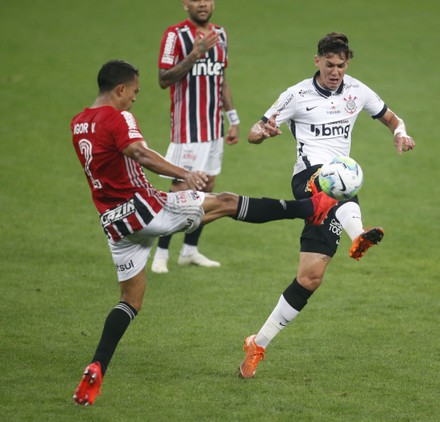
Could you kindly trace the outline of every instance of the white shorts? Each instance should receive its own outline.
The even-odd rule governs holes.
[[[118,241],[108,240],[109,246],[117,273],[119,282],[126,281],[136,275],[143,270],[148,260],[154,241],[157,236],[171,234],[180,231],[190,232],[195,230],[199,226],[204,213],[202,205],[206,195],[202,192],[196,192],[187,190],[173,193],[168,193],[168,198],[164,207],[153,219],[146,227],[129,235]]]
[[[202,171],[211,176],[215,176],[221,173],[222,162],[224,147],[224,138],[220,138],[217,140],[205,142],[177,144],[179,143],[170,143],[165,158],[169,161],[190,171]]]

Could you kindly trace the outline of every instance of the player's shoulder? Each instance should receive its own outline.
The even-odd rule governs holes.
[[[226,32],[225,28],[217,24],[213,23],[211,23],[211,27],[215,30],[219,32]]]
[[[190,29],[189,23],[188,20],[186,20],[175,24],[174,24],[170,26],[165,30],[165,34],[171,32],[176,32],[174,33],[185,31],[189,31]]]
[[[287,88],[286,91],[287,92],[294,95],[299,95],[303,96],[314,92],[313,83],[313,78],[307,78],[292,85]]]
[[[351,76],[352,75],[345,74],[344,77],[344,85],[348,86],[349,87],[357,88],[366,87],[366,84],[361,81],[358,79]]]
[[[118,110],[111,106],[104,106],[96,110],[96,120],[98,120],[105,126],[109,128],[115,128],[119,126],[125,122],[129,127],[131,123],[133,126],[137,125],[135,117],[128,111]]]

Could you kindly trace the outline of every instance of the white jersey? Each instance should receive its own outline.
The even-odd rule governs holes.
[[[279,112],[276,121],[278,126],[285,122],[297,141],[297,158],[294,168],[294,175],[316,164],[322,164],[339,155],[349,156],[351,147],[351,136],[354,124],[360,111],[364,109],[374,118],[381,118],[388,108],[377,94],[361,82],[347,75],[338,90],[333,92],[320,87],[316,80],[318,73],[312,78],[307,79],[289,88],[281,94],[272,107],[264,114],[263,121],[267,121],[273,114]]]

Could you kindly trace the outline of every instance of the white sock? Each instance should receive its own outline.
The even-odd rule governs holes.
[[[157,248],[154,257],[154,259],[164,259],[168,260],[169,258],[169,251],[170,250],[158,247]]]
[[[266,348],[276,335],[291,321],[300,313],[292,307],[285,299],[283,295],[281,295],[280,299],[269,317],[258,333],[255,338],[255,343],[259,346]]]
[[[198,247],[193,245],[189,245],[185,243],[183,243],[180,253],[180,256],[186,256],[198,253]]]
[[[339,207],[336,211],[335,215],[348,235],[353,240],[362,233],[364,232],[360,208],[358,204],[354,202],[347,202]]]

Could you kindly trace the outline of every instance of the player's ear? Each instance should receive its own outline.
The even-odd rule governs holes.
[[[117,97],[121,97],[123,94],[126,88],[127,87],[123,84],[118,84],[114,89],[114,91]]]
[[[187,0],[182,0],[182,4],[185,11],[189,11],[188,10]]]
[[[314,60],[314,62],[315,66],[319,67],[319,62],[320,60],[318,55],[315,55]]]

